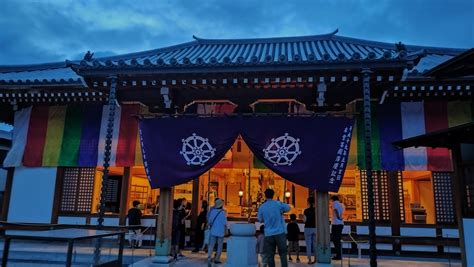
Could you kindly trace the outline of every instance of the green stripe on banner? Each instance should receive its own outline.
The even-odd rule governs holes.
[[[257,157],[253,156],[253,168],[260,169],[267,169],[267,168]]]
[[[359,169],[363,170],[366,169],[365,158],[365,128],[363,116],[363,106],[361,101],[357,109],[360,115],[357,118],[356,130],[357,136],[357,161]],[[374,103],[371,107],[372,112],[371,115],[372,143],[371,141],[372,155],[372,170],[381,170],[380,143],[380,139],[378,125],[376,110]]]
[[[81,108],[77,107],[73,107],[69,106],[67,110],[65,123],[64,127],[64,131],[63,140],[61,148],[61,153],[59,161],[59,166],[77,166],[79,147],[80,147],[82,124],[82,112]]]

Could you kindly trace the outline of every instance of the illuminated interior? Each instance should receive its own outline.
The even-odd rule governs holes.
[[[267,188],[275,189],[275,199],[281,200],[291,204],[293,208],[286,216],[293,213],[297,215],[297,219],[303,219],[303,212],[307,205],[307,199],[311,193],[309,189],[283,179],[254,159],[253,155],[248,147],[239,137],[224,158],[213,168],[199,177],[198,196],[198,201],[206,200],[212,205],[217,197],[224,199],[228,218],[241,219],[255,218],[259,206],[264,200],[263,192]],[[405,223],[434,224],[436,220],[434,202],[432,178],[432,173],[428,171],[403,171],[403,197],[405,216]],[[344,217],[346,221],[360,222],[367,218],[364,212],[361,172],[357,170],[346,170],[341,187],[337,194],[345,207]],[[159,196],[159,189],[151,189],[144,169],[141,165],[130,168],[131,176],[128,194],[129,203],[127,208],[131,208],[131,203],[135,200],[139,200],[145,215],[151,215],[156,213]],[[121,180],[125,168],[111,167],[110,172],[109,187],[112,188],[108,194],[117,196],[108,199],[106,212],[110,214],[118,213]],[[193,181],[188,182],[174,187],[174,198],[185,198],[193,202]],[[101,182],[102,168],[96,168],[92,213],[97,213]],[[381,214],[379,218],[384,218]],[[330,217],[332,212],[330,208]]]

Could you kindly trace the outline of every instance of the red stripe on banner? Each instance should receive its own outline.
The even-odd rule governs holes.
[[[135,166],[135,157],[136,147],[138,128],[138,122],[137,118],[132,116],[139,114],[140,106],[138,105],[123,105],[121,111],[120,127],[119,132],[119,137],[117,146],[116,159],[115,165],[118,166],[124,167]]]
[[[425,102],[424,112],[425,118],[425,125],[426,133],[448,128],[449,126],[448,121],[447,102]],[[451,154],[449,150],[445,148],[431,148],[427,147],[428,166],[428,170],[433,171],[451,171],[453,168],[452,163]]]
[[[43,153],[46,139],[47,128],[48,122],[48,114],[49,108],[46,106],[34,106],[31,113],[27,137],[27,141],[24,153],[23,160],[23,165],[26,166],[35,167],[42,166]]]

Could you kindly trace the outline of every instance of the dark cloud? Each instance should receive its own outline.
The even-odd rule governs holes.
[[[47,0],[41,1],[25,0],[21,1],[3,0],[0,4],[0,64],[25,64],[81,58],[88,49],[94,52],[96,56],[102,56],[147,50],[189,41],[193,34],[203,38],[245,38],[321,34],[327,33],[339,28],[340,35],[372,40],[434,46],[467,48],[474,46],[474,33],[472,19],[474,12],[474,2],[470,0],[391,0],[379,1],[365,0],[273,1],[267,0],[255,1],[251,0],[233,1],[229,0],[197,1],[193,0],[127,1],[110,0],[100,1],[71,1]]]

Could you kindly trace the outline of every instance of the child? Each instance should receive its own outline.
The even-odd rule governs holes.
[[[296,222],[296,215],[291,213],[290,217],[290,221],[287,226],[287,231],[288,249],[289,261],[292,262],[291,253],[291,252],[295,252],[297,257],[295,262],[299,263],[300,262],[299,255],[299,236],[300,232],[298,224]]]
[[[258,255],[261,260],[263,266],[265,266],[265,263],[263,255],[264,245],[264,230],[265,226],[262,224],[259,229],[260,231],[259,235],[257,237],[256,250]]]
[[[132,204],[133,206],[128,212],[127,216],[128,220],[128,227],[130,234],[129,236],[130,248],[140,248],[142,244],[142,240],[143,236],[141,229],[141,223],[142,213],[138,206],[141,204],[138,200],[134,200]]]
[[[175,261],[178,259],[179,244],[180,236],[180,222],[182,219],[181,205],[181,200],[177,199],[176,201],[175,199],[173,204],[174,208],[173,211],[172,226],[171,255]]]

